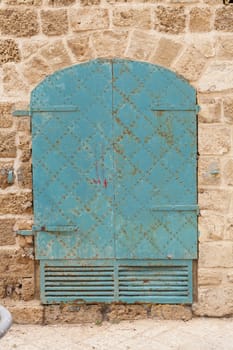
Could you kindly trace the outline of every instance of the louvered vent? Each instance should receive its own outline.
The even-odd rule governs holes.
[[[44,267],[44,297],[51,302],[52,300],[57,301],[80,300],[93,301],[101,301],[112,300],[114,296],[114,270],[112,266],[47,266]]]
[[[187,299],[189,295],[190,279],[190,275],[188,266],[119,266],[119,299],[122,300],[141,301],[154,300],[157,302],[169,302],[170,299],[178,301]]]

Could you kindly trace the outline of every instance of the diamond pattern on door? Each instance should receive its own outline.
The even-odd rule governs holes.
[[[195,90],[184,80],[164,68],[145,63],[117,60],[95,60],[62,70],[47,78],[33,91],[31,101],[33,148],[33,184],[36,257],[42,261],[41,274],[43,303],[70,300],[78,296],[85,301],[95,301],[94,288],[90,298],[85,294],[85,283],[80,286],[78,281],[82,281],[82,268],[88,260],[87,276],[104,264],[110,268],[112,281],[110,301],[190,302],[192,285],[192,259],[196,259],[197,244],[196,193],[196,101]],[[153,294],[141,278],[137,286],[129,279],[126,284],[132,289],[131,294],[119,289],[120,267],[123,260],[130,272],[139,274],[143,271],[152,275]],[[167,294],[160,291],[166,290],[169,281],[154,283],[154,278],[161,269],[166,272],[166,266],[176,273],[176,266],[188,266],[184,295],[177,292],[182,276],[178,273],[173,286]],[[77,279],[60,276],[64,287],[54,284],[46,268],[49,264],[62,271],[75,269]],[[101,300],[104,301],[105,285],[101,279]],[[87,281],[86,288],[92,288],[92,284]],[[173,290],[179,294],[173,295]]]

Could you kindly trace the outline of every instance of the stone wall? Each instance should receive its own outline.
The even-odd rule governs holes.
[[[198,173],[200,214],[199,227],[198,300],[193,306],[195,315],[221,316],[233,314],[233,145],[233,67],[232,63],[233,51],[233,5],[224,6],[222,0],[46,0],[0,0],[0,7],[0,203],[0,297],[15,301],[29,301],[35,297],[36,265],[33,259],[33,240],[30,236],[25,238],[16,235],[16,229],[30,229],[32,224],[31,157],[30,122],[28,117],[12,118],[11,110],[28,108],[31,90],[46,76],[59,69],[98,57],[119,57],[145,61],[164,66],[186,78],[197,90],[198,102],[201,108],[199,115],[199,160]]]

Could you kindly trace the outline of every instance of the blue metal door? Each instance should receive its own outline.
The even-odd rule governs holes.
[[[196,109],[195,90],[185,81],[166,69],[145,63],[123,60],[96,60],[60,71],[45,79],[32,93],[31,103],[33,146],[34,231],[36,238],[36,256],[41,266],[41,298],[44,303],[74,300],[89,301],[111,301],[177,303],[190,303],[192,299],[192,262],[197,256],[196,153]]]

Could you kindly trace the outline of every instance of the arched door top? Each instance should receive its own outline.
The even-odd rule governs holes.
[[[127,78],[127,85],[123,88],[128,90],[137,102],[143,106],[147,103],[147,107],[156,110],[195,110],[196,106],[196,93],[194,88],[182,77],[163,67],[144,62],[133,61],[121,59],[97,59],[72,66],[56,72],[43,80],[33,91],[31,97],[31,110],[38,110],[46,109],[55,105],[64,106],[68,109],[78,108],[78,104],[87,96],[97,91],[100,87],[103,88],[102,83],[104,81],[106,85],[111,84],[120,86],[122,77],[122,85]],[[142,91],[150,91],[149,95],[143,95]],[[137,90],[133,89],[137,86]]]

